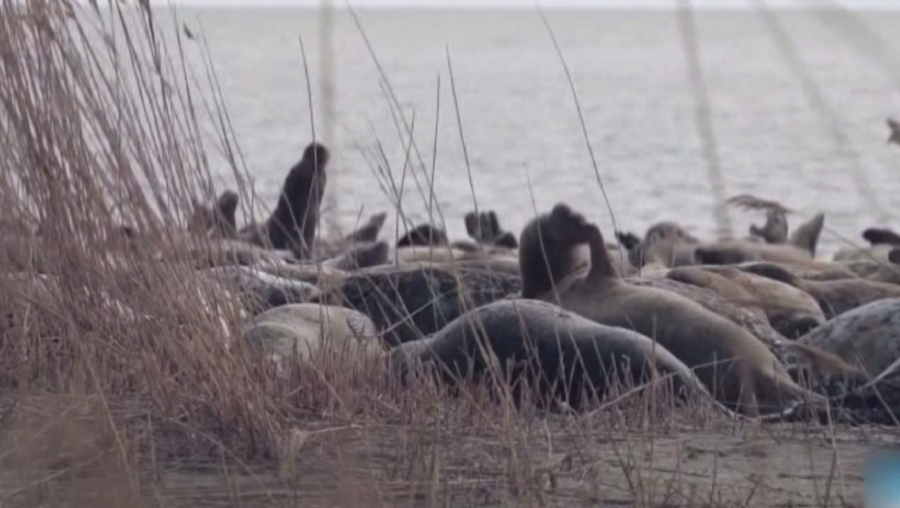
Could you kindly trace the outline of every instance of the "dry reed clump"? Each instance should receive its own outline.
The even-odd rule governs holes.
[[[4,2],[0,8],[0,91],[3,167],[0,188],[4,221],[3,242],[8,254],[0,282],[2,298],[4,384],[25,391],[90,394],[103,397],[109,406],[138,398],[161,416],[202,427],[213,424],[266,450],[279,426],[275,387],[262,378],[239,342],[240,311],[231,298],[202,277],[189,264],[178,230],[189,200],[208,177],[196,137],[196,118],[185,112],[184,98],[165,80],[162,68],[147,69],[141,48],[152,36],[150,25],[125,23],[130,14],[120,13],[119,41],[109,33],[91,33],[89,13],[56,9],[60,3],[39,1],[23,3]],[[137,239],[123,228],[139,231]]]

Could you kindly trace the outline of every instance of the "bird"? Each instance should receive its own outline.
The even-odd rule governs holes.
[[[890,143],[894,143],[900,145],[900,122],[891,118],[887,118],[887,125],[891,130],[891,134],[887,142]]]

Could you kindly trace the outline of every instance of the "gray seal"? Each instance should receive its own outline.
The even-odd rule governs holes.
[[[457,318],[433,336],[396,347],[391,352],[391,365],[395,373],[403,379],[420,363],[437,367],[439,378],[449,383],[465,380],[476,381],[491,377],[492,365],[500,368],[494,372],[512,387],[517,401],[521,395],[522,381],[536,391],[538,405],[547,405],[548,397],[563,401],[574,409],[579,409],[594,396],[602,397],[612,386],[631,386],[645,383],[659,376],[671,381],[677,395],[709,394],[689,368],[663,347],[637,332],[599,324],[549,303],[525,299],[510,299],[485,305]]]

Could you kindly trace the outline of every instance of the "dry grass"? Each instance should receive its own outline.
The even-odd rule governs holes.
[[[530,403],[515,409],[504,386],[489,382],[453,397],[427,380],[398,390],[382,364],[360,365],[353,359],[326,356],[310,365],[290,365],[285,376],[239,340],[244,317],[236,301],[196,272],[182,230],[194,196],[208,196],[211,187],[197,115],[210,114],[236,174],[242,171],[220,96],[201,98],[178,39],[173,56],[161,43],[148,10],[114,4],[106,16],[81,11],[76,18],[62,1],[0,2],[0,125],[2,129],[0,310],[0,506],[196,506],[201,500],[211,505],[394,506],[560,506],[608,504],[648,506],[831,505],[860,499],[859,465],[866,450],[882,442],[877,429],[840,430],[816,425],[760,426],[727,420],[701,400],[675,405],[658,391],[625,391],[602,411],[579,415],[544,415]],[[414,144],[409,127],[404,178]],[[135,240],[122,233],[122,225],[143,233]],[[399,205],[403,184],[392,183]],[[215,85],[214,70],[206,67],[206,78]]]

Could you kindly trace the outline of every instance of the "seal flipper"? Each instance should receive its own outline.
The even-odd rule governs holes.
[[[375,242],[377,239],[381,229],[386,221],[387,215],[384,211],[371,216],[367,222],[356,230],[344,237],[345,241],[354,243],[371,242]]]
[[[518,242],[514,234],[510,232],[505,232],[494,241],[494,245],[510,249],[514,249],[518,248]]]
[[[788,241],[790,244],[809,252],[814,259],[817,247],[820,236],[824,226],[824,213],[818,212],[813,218],[797,227],[791,234]]]
[[[585,280],[593,283],[601,283],[610,278],[617,278],[618,274],[612,263],[601,232],[595,224],[588,222],[584,216],[564,204],[557,204],[551,212],[551,219],[556,227],[569,239],[573,246],[579,244],[587,244],[590,250],[590,268]]]

